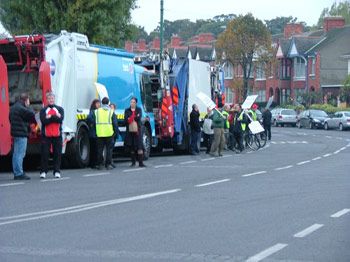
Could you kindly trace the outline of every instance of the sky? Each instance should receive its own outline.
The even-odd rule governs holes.
[[[262,20],[269,20],[279,16],[290,16],[297,17],[299,22],[303,21],[311,26],[317,23],[319,17],[323,9],[330,6],[335,2],[341,2],[341,0],[294,0],[290,1],[282,0],[164,0],[164,19],[172,21],[180,19],[189,19],[194,22],[198,19],[208,19],[221,14],[246,14],[252,12],[253,16]],[[148,33],[157,27],[160,20],[160,0],[137,0],[137,4],[138,8],[132,11],[132,21],[137,25],[143,26]]]

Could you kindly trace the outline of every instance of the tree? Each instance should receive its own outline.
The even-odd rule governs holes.
[[[291,16],[287,17],[277,17],[273,19],[269,20],[264,20],[266,25],[266,26],[272,35],[279,34],[284,32],[284,28],[287,23],[295,23],[297,20],[296,16],[295,18]]]
[[[318,27],[322,27],[324,18],[328,16],[341,16],[345,19],[345,23],[348,24],[350,24],[350,1],[348,0],[345,1],[337,3],[335,1],[330,8],[324,8],[323,11],[322,11],[317,24]]]
[[[259,60],[258,62],[269,64],[269,60],[272,59],[273,55],[271,35],[267,28],[261,20],[255,18],[250,13],[244,16],[241,15],[229,22],[226,29],[219,37],[217,43],[218,57],[230,62],[234,65],[241,65],[243,72],[243,97],[246,97],[248,90],[248,82],[251,71],[253,67],[253,58]]]
[[[64,30],[86,34],[91,42],[101,44],[116,46],[120,46],[130,35],[132,31],[129,25],[131,11],[135,6],[135,0],[73,0],[69,1],[57,0],[45,0],[47,1],[37,0],[26,1],[18,0],[0,0],[0,18],[5,28],[9,30],[12,34],[28,34],[35,30],[44,33],[58,33],[62,30]]]
[[[349,106],[350,104],[350,75],[348,75],[346,79],[345,78],[344,83],[340,90],[340,99],[342,102],[346,102]]]

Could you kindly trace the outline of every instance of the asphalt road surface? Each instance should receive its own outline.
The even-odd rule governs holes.
[[[273,141],[260,151],[237,154],[226,150],[223,157],[213,158],[203,153],[198,156],[178,155],[169,154],[153,157],[146,162],[147,169],[130,168],[127,161],[117,161],[117,168],[111,171],[86,169],[76,170],[62,170],[62,179],[54,179],[51,172],[46,180],[40,180],[38,171],[29,172],[30,181],[14,181],[10,173],[0,173],[0,261],[204,261],[350,261],[350,132],[299,129],[293,128],[273,128]]]

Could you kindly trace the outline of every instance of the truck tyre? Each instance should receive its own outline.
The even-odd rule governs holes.
[[[79,122],[77,128],[76,136],[73,140],[69,142],[67,146],[66,157],[68,161],[68,163],[70,167],[81,168],[87,167],[89,165],[90,155],[90,145],[88,131],[87,127],[84,122]]]
[[[151,134],[149,128],[145,127],[144,126],[143,138],[144,154],[144,160],[146,160],[150,157],[151,151],[151,144],[152,146],[151,138]]]

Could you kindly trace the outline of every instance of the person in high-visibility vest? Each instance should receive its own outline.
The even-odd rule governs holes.
[[[243,143],[243,136],[246,129],[246,117],[239,104],[235,104],[234,107],[234,116],[232,125],[232,129],[234,140],[235,143],[234,148],[236,148],[240,151],[238,152],[242,152],[244,148]]]
[[[227,103],[223,108],[222,113],[226,118],[225,124],[224,127],[225,144],[225,147],[223,148],[227,149],[229,141],[229,131],[230,127],[229,116],[230,107]]]
[[[109,99],[106,97],[102,99],[102,106],[96,110],[94,115],[96,132],[97,140],[98,162],[98,169],[102,169],[103,161],[103,151],[106,146],[106,156],[105,165],[106,169],[113,169],[112,162],[112,152],[110,148],[112,144],[113,136],[117,127],[116,119],[117,118],[113,117],[114,112],[109,106]]]
[[[257,121],[258,119],[256,111],[258,109],[258,105],[257,104],[253,104],[250,110],[249,109],[249,113],[253,121]]]

